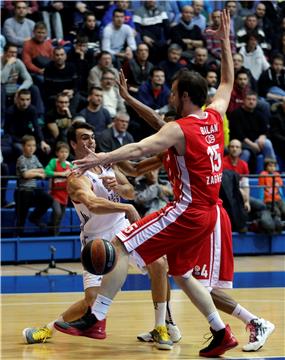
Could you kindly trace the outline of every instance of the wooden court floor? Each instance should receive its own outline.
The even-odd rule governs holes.
[[[151,344],[143,344],[136,341],[136,335],[143,331],[152,329],[153,323],[153,312],[149,291],[135,291],[121,292],[117,297],[110,311],[107,322],[107,332],[108,336],[106,340],[97,340],[79,337],[74,337],[59,333],[55,334],[53,338],[44,344],[26,345],[23,341],[21,335],[22,331],[25,327],[40,326],[54,319],[73,302],[81,298],[81,293],[14,294],[1,295],[1,321],[2,325],[1,334],[1,359],[48,360],[71,360],[75,359],[90,360],[109,360],[113,359],[126,360],[131,359],[146,360],[187,359],[199,359],[198,353],[199,349],[205,346],[203,336],[208,333],[208,327],[206,322],[180,290],[172,291],[173,307],[176,321],[182,331],[183,337],[180,343],[175,345],[172,351],[159,351]],[[245,359],[280,357],[285,357],[285,347],[284,342],[285,326],[284,309],[285,293],[284,288],[252,288],[250,289],[234,289],[228,291],[235,299],[254,313],[271,321],[276,325],[276,329],[264,347],[260,351],[253,353],[243,353],[240,347],[248,341],[248,335],[245,331],[244,324],[235,318],[222,314],[224,321],[230,324],[234,333],[240,342],[238,347],[226,353],[226,358]],[[280,256],[275,257],[241,258],[236,259],[236,269],[245,271],[284,271],[284,257]],[[2,267],[2,274],[8,274],[21,273],[20,267]],[[29,271],[30,267],[23,267],[24,275]],[[75,268],[73,263],[70,268]],[[43,267],[37,264],[38,268]]]

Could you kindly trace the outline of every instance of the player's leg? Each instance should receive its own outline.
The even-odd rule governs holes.
[[[249,329],[250,333],[249,338],[249,342],[243,346],[243,351],[256,351],[260,349],[265,343],[267,339],[274,330],[275,326],[270,322],[253,314],[245,308],[239,304],[231,297],[226,293],[219,289],[212,289],[211,294],[212,298],[217,308],[218,309],[226,313],[234,316],[243,321],[246,325],[246,329]]]
[[[174,276],[174,279],[181,288],[199,310],[207,319],[207,320],[210,325],[210,329],[213,335],[213,339],[209,345],[205,348],[200,350],[200,356],[211,357],[222,355],[226,351],[236,346],[237,346],[238,342],[232,334],[229,326],[225,325],[216,309],[212,299],[209,293],[206,288],[201,285],[191,274],[189,277],[178,276]]]

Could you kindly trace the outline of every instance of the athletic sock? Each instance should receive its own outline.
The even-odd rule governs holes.
[[[91,309],[93,314],[94,314],[99,321],[104,319],[105,318],[109,308],[112,303],[112,300],[102,295],[98,294],[94,303]]]
[[[170,301],[167,301],[166,308],[166,321],[171,324],[175,326],[176,325],[174,320],[173,317],[172,312],[171,305]]]
[[[155,318],[155,327],[159,325],[165,325],[166,311],[166,302],[154,302]]]
[[[218,331],[225,328],[225,324],[224,323],[220,317],[219,313],[216,311],[212,313],[207,317],[207,319],[210,325],[213,330]]]
[[[59,317],[59,318],[47,324],[46,327],[53,332],[56,331],[55,326],[54,328],[54,323],[58,321],[64,321],[63,317],[62,316],[61,314]]]
[[[237,304],[237,305],[232,313],[232,315],[241,320],[246,324],[247,324],[253,319],[259,318],[258,317],[251,313],[246,309],[239,304]]]

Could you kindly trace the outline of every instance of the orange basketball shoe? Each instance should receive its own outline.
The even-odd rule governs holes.
[[[97,339],[106,339],[106,330],[105,332],[106,324],[106,318],[100,321],[96,318],[94,314],[91,313],[91,309],[89,308],[86,314],[81,318],[75,321],[70,322],[60,321],[55,322],[54,326],[56,330],[70,335],[77,336],[83,336],[92,338]]]

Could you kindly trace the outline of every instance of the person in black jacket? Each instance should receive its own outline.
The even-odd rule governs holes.
[[[278,162],[280,167],[280,171],[285,171],[285,157],[284,153],[285,135],[285,100],[284,98],[283,102],[278,105],[276,111],[272,116],[270,120],[270,126],[271,124],[270,133],[270,138],[272,142],[274,149],[276,152],[278,156]]]

